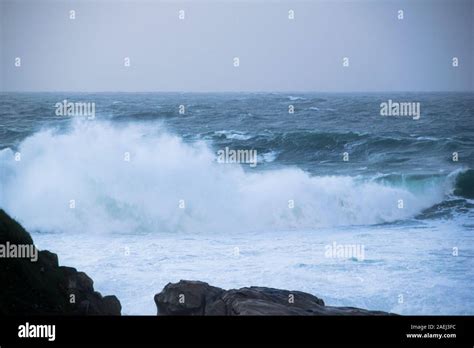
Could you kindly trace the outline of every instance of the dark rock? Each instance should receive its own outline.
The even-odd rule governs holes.
[[[0,315],[35,315],[54,314],[77,315],[121,315],[121,304],[115,296],[102,297],[100,293],[94,291],[92,279],[82,272],[78,272],[75,268],[59,266],[57,255],[48,251],[39,251],[37,262],[24,258],[0,258]],[[27,231],[19,224],[0,209],[0,244],[33,245],[33,240]]]
[[[158,307],[159,314],[178,315],[204,315],[207,304],[215,302],[225,290],[211,286],[206,283],[195,281],[182,281],[175,284],[170,283],[166,285],[163,291],[155,296],[155,302]]]
[[[378,311],[372,311],[350,307],[336,307],[326,306],[323,300],[310,294],[298,291],[292,291],[261,287],[249,287],[238,289],[224,290],[199,281],[189,281],[181,280],[180,282],[167,284],[161,293],[155,295],[155,300],[158,310],[158,315],[223,315],[227,316],[242,315],[367,315],[389,315],[390,313]]]
[[[122,307],[120,302],[117,297],[113,295],[111,295],[103,297],[103,300],[102,315],[120,315]]]
[[[58,256],[55,254],[47,250],[45,250],[39,252],[40,256],[45,264],[46,264],[51,268],[55,268],[59,267],[59,265]]]

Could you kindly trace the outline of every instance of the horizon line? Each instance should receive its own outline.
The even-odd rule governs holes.
[[[468,90],[461,89],[463,90],[382,90],[378,91],[374,90],[356,91],[333,91],[311,90],[237,90],[220,91],[212,90],[200,91],[158,90],[129,91],[117,90],[119,91],[108,90],[92,91],[78,90],[0,90],[0,93],[137,93],[135,94],[144,93],[160,93],[201,94],[222,94],[239,93],[248,94],[252,93],[257,94],[266,94],[271,93],[275,94],[288,93],[332,93],[336,94],[355,93],[361,94],[368,93],[474,93],[474,90]]]

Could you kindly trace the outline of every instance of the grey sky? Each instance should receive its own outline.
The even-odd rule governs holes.
[[[158,1],[133,0],[124,1],[0,0],[0,65],[0,90],[9,91],[390,91],[474,90],[474,0],[336,1]],[[452,68],[452,57],[459,57],[459,67]],[[233,57],[240,57],[240,67],[233,67]],[[288,20],[289,9],[295,10],[295,20]],[[69,19],[69,10],[76,10],[76,20]],[[185,10],[185,20],[178,19],[179,9]],[[15,57],[21,57],[21,67],[14,67]],[[124,67],[124,57],[130,57],[131,67]],[[397,19],[397,12],[404,9],[404,20]],[[349,57],[349,67],[343,67],[342,58]]]

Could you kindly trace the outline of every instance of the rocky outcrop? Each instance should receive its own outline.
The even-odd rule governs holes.
[[[47,314],[84,315],[121,315],[121,304],[115,296],[103,296],[98,292],[94,291],[92,279],[82,272],[78,272],[75,268],[59,266],[57,254],[46,251],[37,251],[36,259],[8,255],[0,255],[0,315],[43,315]],[[0,209],[0,245],[4,254],[6,250],[12,250],[21,246],[26,250],[34,245],[30,234],[19,224]]]
[[[158,315],[220,315],[224,316],[247,315],[338,315],[389,315],[390,313],[378,311],[372,311],[351,307],[338,307],[326,306],[323,300],[310,294],[298,291],[291,291],[262,287],[247,287],[239,289],[225,290],[210,285],[204,282],[182,280],[177,283],[168,283],[160,294],[155,295],[155,300],[158,310]]]

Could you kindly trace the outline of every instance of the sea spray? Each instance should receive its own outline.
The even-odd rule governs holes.
[[[103,232],[221,232],[267,230],[308,229],[330,226],[377,224],[411,217],[442,199],[442,193],[435,187],[416,194],[403,187],[392,187],[378,183],[360,181],[348,176],[312,176],[299,168],[290,168],[248,173],[238,164],[221,165],[215,162],[215,152],[204,142],[185,143],[182,139],[156,124],[114,125],[103,122],[81,122],[77,121],[68,132],[41,131],[24,140],[17,149],[22,155],[22,162],[15,162],[13,150],[7,149],[0,151],[3,180],[3,194],[0,198],[0,205],[17,218],[30,230],[98,233]],[[294,208],[289,210],[287,201],[294,198]],[[184,210],[178,206],[183,199],[187,203]],[[404,208],[400,209],[398,203],[402,199]]]

